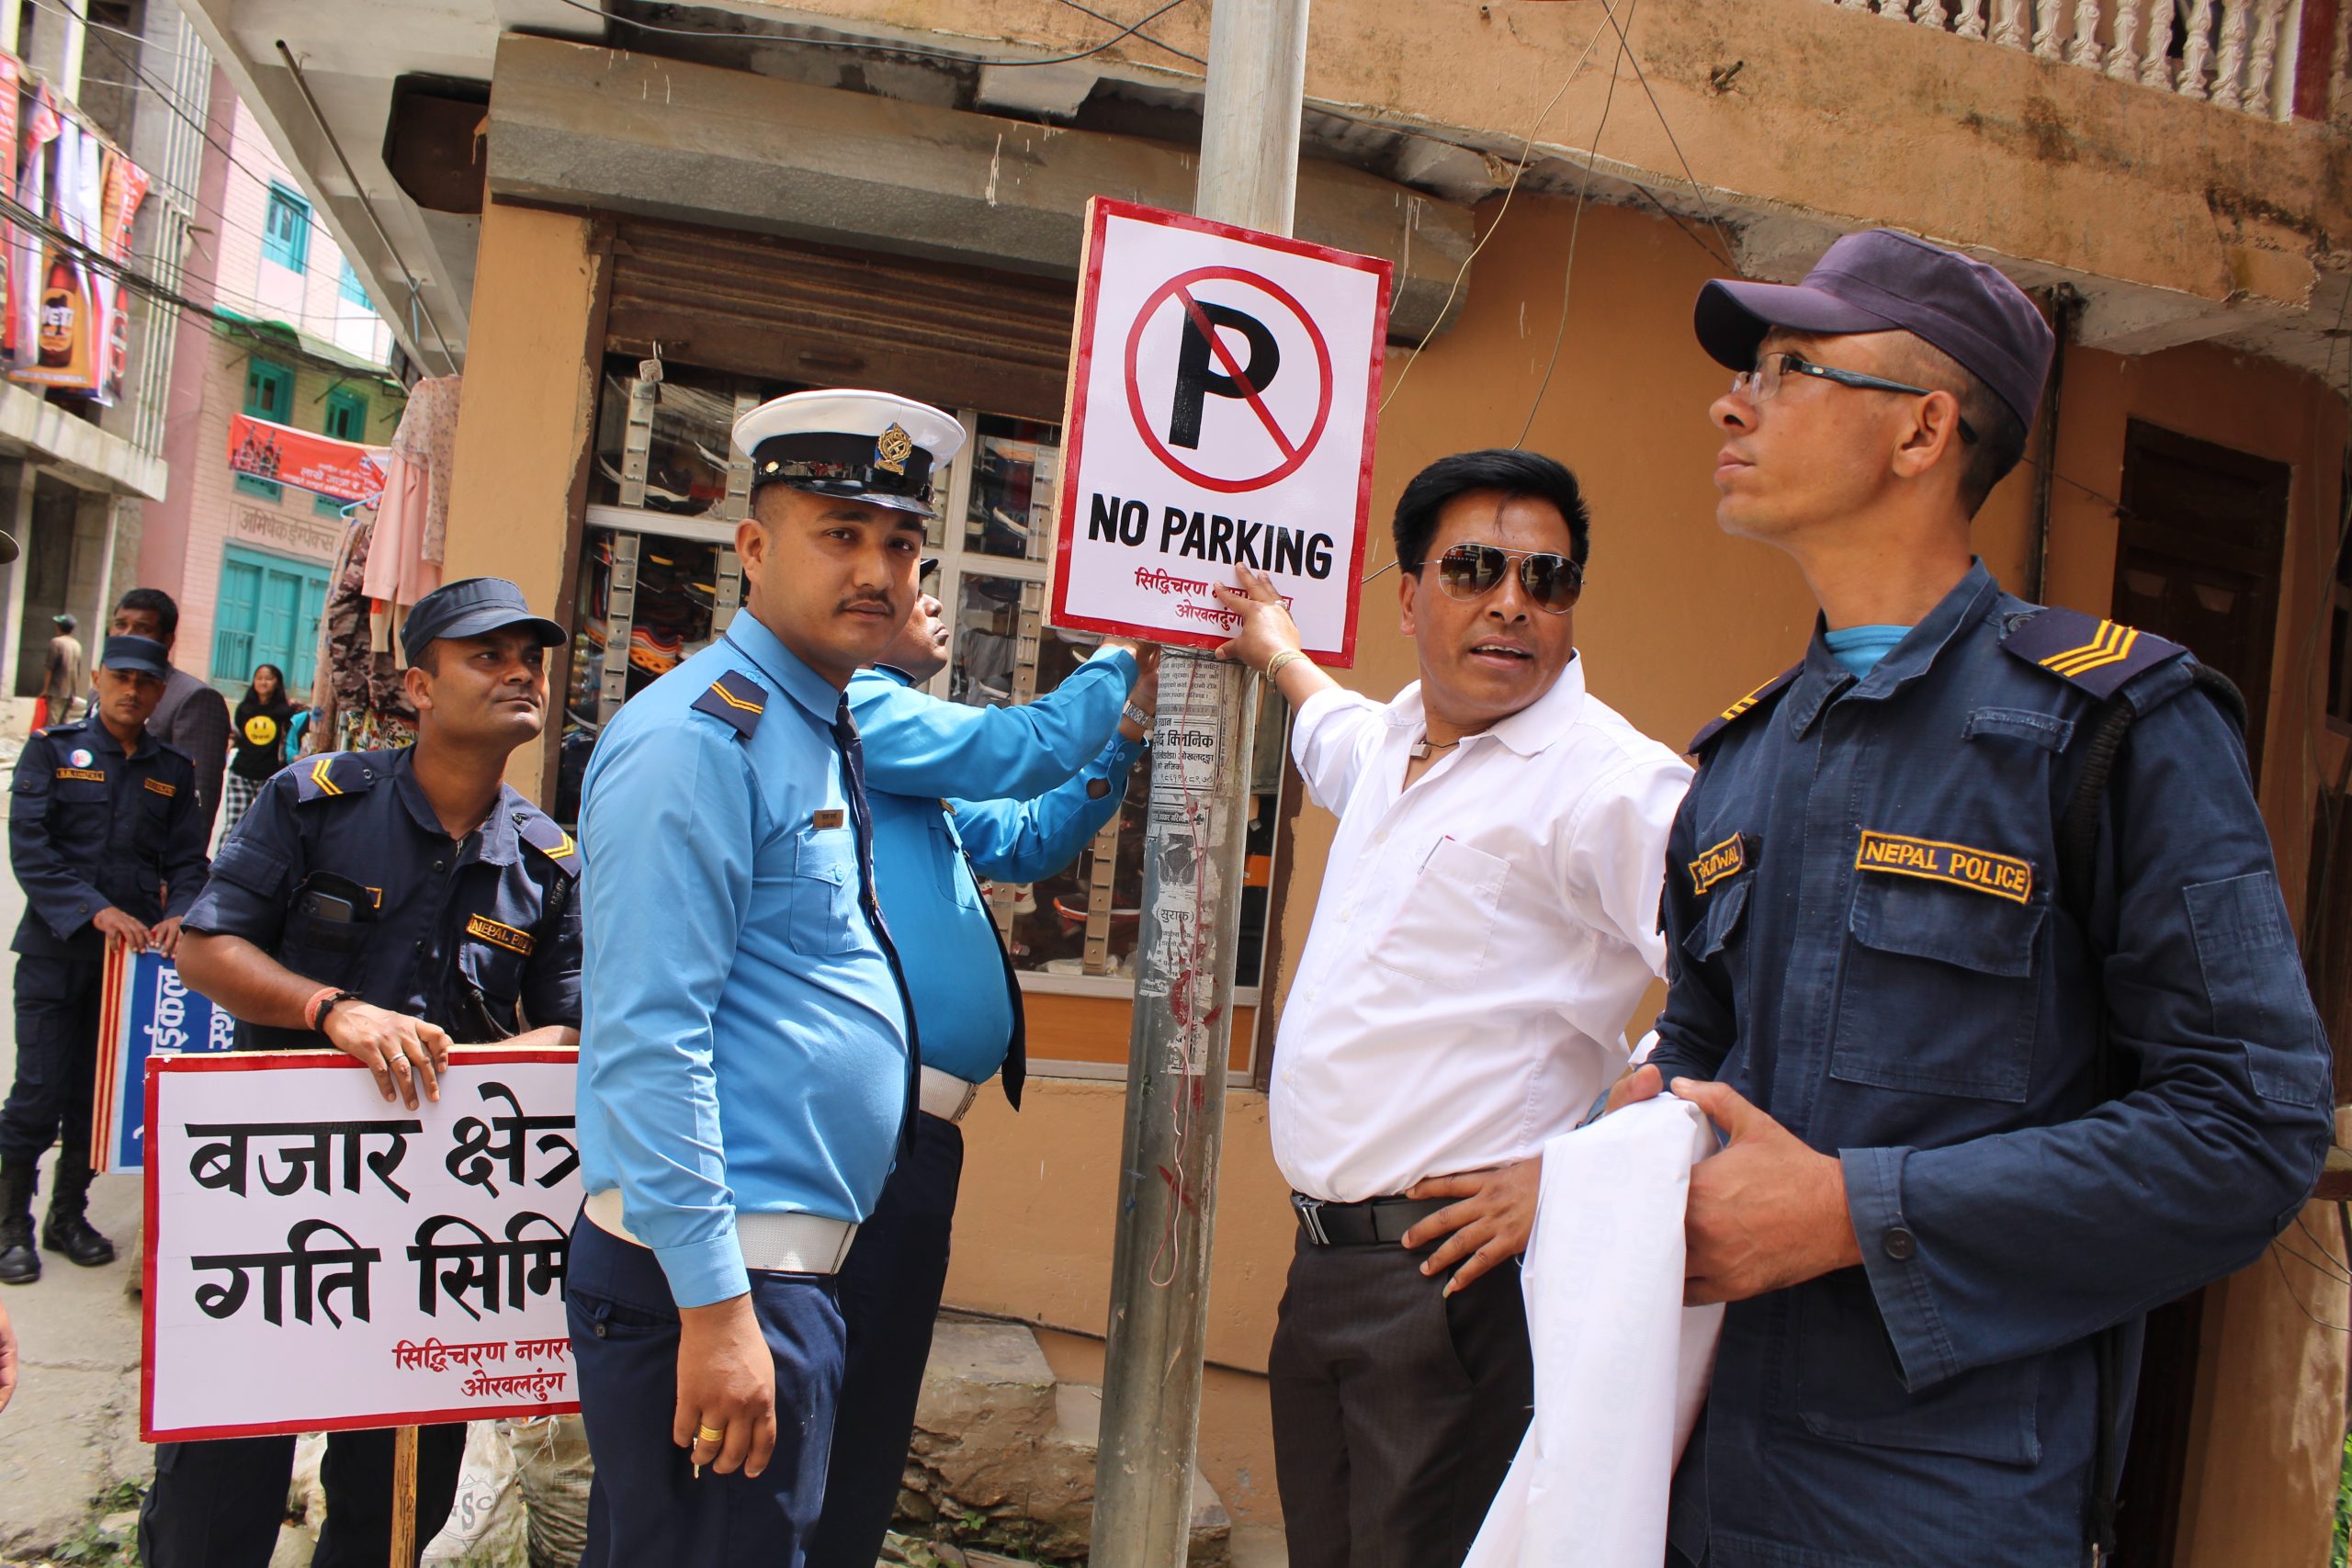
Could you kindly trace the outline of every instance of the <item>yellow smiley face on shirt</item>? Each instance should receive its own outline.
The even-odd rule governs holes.
[[[278,735],[278,723],[269,716],[257,714],[248,719],[242,729],[247,743],[258,747],[266,747],[275,742]]]

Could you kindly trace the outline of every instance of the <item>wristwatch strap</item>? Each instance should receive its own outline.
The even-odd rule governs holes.
[[[1124,721],[1133,724],[1142,729],[1148,738],[1153,728],[1153,716],[1130,699],[1124,705],[1122,716]]]
[[[357,993],[345,989],[338,989],[312,1002],[311,1010],[311,1028],[315,1032],[322,1032],[328,1016],[336,1007],[346,1001],[355,1001],[362,999]]]

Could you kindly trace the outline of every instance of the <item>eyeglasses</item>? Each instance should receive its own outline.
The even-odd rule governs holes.
[[[1930,396],[1932,389],[1855,371],[1815,364],[1792,353],[1778,352],[1760,355],[1753,370],[1736,374],[1733,383],[1734,393],[1746,396],[1752,404],[1762,405],[1778,393],[1785,375],[1793,374],[1813,377],[1849,388],[1917,396]],[[1957,423],[1963,443],[1975,444],[1978,434],[1963,417]]]
[[[1438,584],[1449,597],[1467,604],[1492,591],[1502,580],[1507,566],[1516,559],[1519,582],[1531,602],[1549,614],[1565,614],[1575,605],[1580,595],[1584,575],[1582,564],[1557,553],[1516,551],[1488,545],[1467,543],[1452,546],[1435,559]],[[1424,561],[1412,569],[1417,572],[1432,562]]]

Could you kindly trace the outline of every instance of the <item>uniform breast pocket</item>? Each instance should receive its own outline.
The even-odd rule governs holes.
[[[857,946],[859,877],[854,837],[848,829],[810,830],[798,840],[795,871],[788,899],[787,937],[794,949],[809,954],[830,954],[849,952]]]
[[[952,824],[943,817],[935,830],[925,836],[939,895],[947,903],[967,910],[977,910],[982,903],[972,873],[967,867],[958,836]]]
[[[1367,956],[1385,967],[1430,985],[1453,989],[1465,988],[1480,977],[1509,873],[1507,861],[1446,836],[1432,847],[1388,923],[1371,946]]]
[[[1858,876],[1829,1068],[1833,1078],[1897,1089],[2014,1102],[2026,1100],[2031,1072],[2038,998],[2033,977],[2044,907],[1927,879],[1864,872]]]
[[[55,825],[62,835],[79,840],[93,836],[101,843],[109,836],[107,831],[111,812],[111,797],[108,785],[101,780],[57,780],[51,791]]]
[[[348,987],[359,969],[362,953],[379,921],[370,890],[348,879],[325,874],[314,874],[297,890],[286,918],[277,956],[286,968],[315,982]]]

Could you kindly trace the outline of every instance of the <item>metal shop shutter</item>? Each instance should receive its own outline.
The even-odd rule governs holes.
[[[646,357],[658,341],[662,356],[769,380],[869,387],[939,403],[1046,421],[1061,419],[1076,286],[1065,281],[845,249],[758,234],[622,217],[612,219],[612,279],[606,331],[609,350]]]

